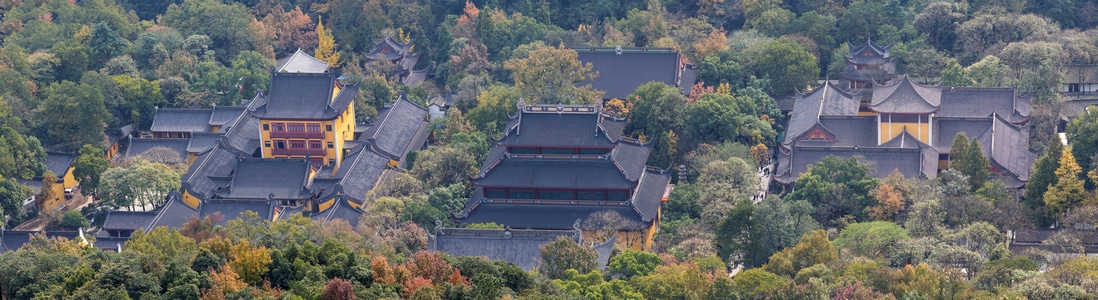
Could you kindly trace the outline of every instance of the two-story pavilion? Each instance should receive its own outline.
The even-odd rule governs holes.
[[[353,101],[358,92],[357,88],[344,89],[336,79],[336,75],[331,73],[272,73],[271,93],[258,95],[248,112],[252,116],[259,119],[261,129],[262,151],[262,158],[309,158],[312,163],[319,165],[339,165],[343,159],[343,145],[345,141],[354,139],[355,117],[353,107]]]
[[[496,223],[519,229],[537,229],[560,230],[572,228],[576,221],[602,210],[616,211],[628,220],[628,225],[619,233],[618,242],[632,248],[647,249],[651,246],[651,239],[658,225],[659,210],[670,180],[670,172],[644,165],[652,149],[651,145],[621,136],[625,121],[611,119],[600,112],[599,105],[526,105],[520,103],[521,110],[509,124],[502,138],[493,140],[494,146],[475,181],[476,189],[459,218],[462,223]]]

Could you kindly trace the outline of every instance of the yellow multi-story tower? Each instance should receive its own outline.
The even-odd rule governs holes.
[[[344,141],[354,139],[355,115],[353,101],[358,91],[357,86],[343,87],[332,73],[285,73],[277,72],[272,74],[270,93],[259,96],[249,113],[260,120],[261,151],[264,158],[310,158],[311,162],[318,165],[337,166],[342,162]]]

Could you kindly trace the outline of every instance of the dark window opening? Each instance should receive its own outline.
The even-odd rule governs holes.
[[[538,192],[539,196],[538,199],[557,200],[575,200],[575,195],[572,191],[568,190],[542,190]]]
[[[312,149],[322,149],[323,147],[322,142],[320,141],[309,141],[309,148]]]
[[[328,132],[332,131],[332,125],[326,125],[326,131],[330,131]]]
[[[290,141],[290,147],[293,149],[304,149],[305,147],[305,141],[302,141],[299,140],[295,141]]]
[[[284,123],[273,123],[271,124],[272,128],[272,131],[278,132],[282,132],[286,131]]]
[[[629,195],[628,191],[608,191],[606,192],[607,196],[607,200],[614,201],[624,201],[628,200]]]
[[[505,198],[506,196],[506,191],[503,189],[490,188],[486,188],[485,191],[485,197],[488,198]]]
[[[602,155],[607,153],[607,149],[601,148],[580,148],[579,150],[579,154],[596,155]]]
[[[264,142],[265,146],[265,147],[270,148],[272,144],[271,143],[270,141],[266,141]]]
[[[263,130],[265,131],[269,131],[270,129],[270,125],[268,124],[263,124]]]
[[[510,149],[510,153],[515,154],[537,154],[537,150],[536,148],[524,147],[513,147]]]
[[[509,191],[509,198],[514,199],[536,199],[537,196],[534,190],[524,189],[513,189]]]
[[[277,140],[276,142],[275,140],[275,148],[278,149],[284,149],[286,148],[286,144],[285,141],[281,140]]]
[[[334,148],[334,143],[332,142],[328,142],[327,145],[328,148]]]
[[[576,153],[575,148],[542,148],[541,150],[541,154],[567,155],[574,154]]]
[[[305,124],[299,123],[292,123],[287,125],[288,131],[293,132],[304,132],[305,130]]]

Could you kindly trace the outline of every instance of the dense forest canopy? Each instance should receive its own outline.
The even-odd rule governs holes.
[[[84,213],[101,215],[109,208],[159,205],[167,191],[179,189],[179,178],[187,166],[150,155],[106,161],[104,151],[125,125],[148,131],[158,108],[203,108],[243,104],[268,87],[275,62],[300,50],[329,62],[346,83],[360,84],[355,104],[358,120],[371,120],[401,92],[421,105],[437,95],[452,94],[456,102],[447,116],[432,123],[436,144],[413,155],[409,168],[375,191],[360,224],[322,223],[301,217],[271,222],[254,215],[219,226],[217,218],[189,221],[180,231],[161,228],[135,234],[119,254],[87,248],[74,241],[36,236],[22,250],[0,254],[0,295],[5,298],[178,299],[295,298],[313,299],[396,298],[427,299],[692,299],[767,298],[906,299],[983,298],[1086,299],[1098,294],[1098,259],[1060,255],[1085,252],[1098,216],[1098,110],[1094,107],[1062,126],[1071,145],[1064,146],[1058,135],[1065,83],[1087,81],[1098,65],[1098,2],[1079,0],[938,1],[924,0],[517,0],[0,0],[0,213],[9,227],[34,217],[21,200],[50,191],[27,188],[20,180],[55,180],[44,165],[47,151],[77,153],[73,165],[85,191],[103,197]],[[697,85],[682,88],[654,82],[637,87],[627,98],[604,101],[604,112],[628,120],[624,135],[655,144],[648,165],[683,172],[663,209],[652,253],[619,248],[604,271],[596,269],[594,250],[563,239],[541,247],[542,268],[529,272],[503,262],[426,252],[427,230],[438,219],[450,226],[472,191],[470,181],[518,103],[597,103],[604,92],[577,83],[599,76],[568,47],[619,47],[675,48],[699,72]],[[810,90],[822,79],[837,79],[851,48],[869,42],[890,46],[898,71],[921,83],[949,86],[1015,87],[1033,97],[1030,147],[1038,156],[1021,201],[999,181],[988,177],[988,163],[975,139],[959,135],[950,154],[956,165],[932,181],[895,174],[882,179],[868,175],[873,166],[853,158],[826,157],[802,176],[789,196],[755,199],[760,166],[766,165],[786,123],[776,100]],[[396,64],[363,56],[385,37],[409,44],[420,57],[413,70],[430,70],[426,81],[413,86],[403,85]],[[1018,229],[1065,227],[1046,240],[1058,253],[1041,250],[1012,254],[1007,244]],[[54,230],[89,227],[79,213],[41,212]],[[497,228],[496,224],[462,224],[478,228]]]

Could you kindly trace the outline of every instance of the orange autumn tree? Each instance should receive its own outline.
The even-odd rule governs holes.
[[[869,216],[875,220],[882,221],[890,221],[904,209],[905,200],[901,192],[891,185],[882,183],[878,187],[871,191],[873,198],[878,203],[869,211]]]

